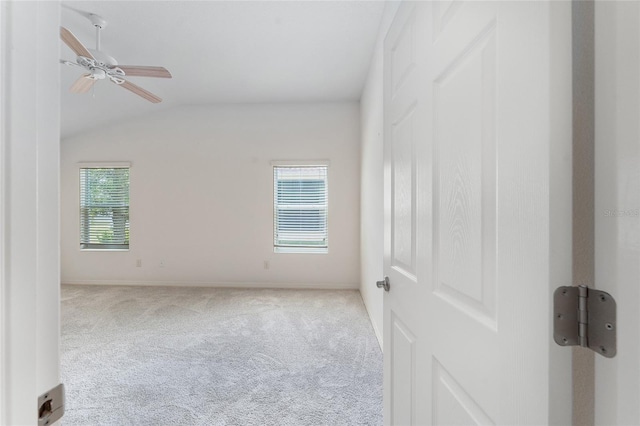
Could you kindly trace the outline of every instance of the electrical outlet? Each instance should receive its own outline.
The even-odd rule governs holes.
[[[137,259],[136,262],[136,267],[142,267],[142,259]]]
[[[165,266],[165,262],[164,260],[160,260],[159,262],[159,266],[160,268],[164,268]]]
[[[269,261],[265,260],[263,266],[265,270],[266,270],[270,269],[270,265]]]

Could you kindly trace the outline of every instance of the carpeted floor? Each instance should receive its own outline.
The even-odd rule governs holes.
[[[63,418],[63,425],[382,425],[382,355],[358,291],[231,289],[144,287],[62,286],[62,380],[66,387],[66,412]]]

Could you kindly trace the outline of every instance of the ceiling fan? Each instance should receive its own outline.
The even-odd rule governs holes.
[[[151,66],[141,66],[119,65],[113,57],[101,51],[100,46],[100,32],[107,24],[106,20],[98,15],[74,9],[73,10],[90,19],[96,30],[96,50],[87,48],[66,28],[60,26],[60,34],[62,41],[77,55],[76,62],[61,60],[63,64],[84,68],[87,72],[74,82],[70,89],[71,93],[87,93],[98,80],[108,79],[114,83],[153,103],[158,103],[163,100],[156,95],[128,81],[124,77],[142,77],[173,78],[170,73],[165,67]]]

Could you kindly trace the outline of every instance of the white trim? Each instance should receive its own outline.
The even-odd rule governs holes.
[[[6,9],[10,6],[8,2],[0,2],[0,424],[7,424],[6,408],[7,404],[6,397],[8,389],[6,387],[6,332],[5,317],[7,310],[5,293],[6,289],[6,249],[5,245],[6,227],[5,219],[6,205],[6,179],[5,174],[7,169],[5,165],[6,160],[7,126],[6,128],[8,110],[7,105],[8,101],[7,90],[7,66],[8,60],[7,56],[9,51],[7,47],[8,30]]]
[[[85,249],[81,247],[80,246],[79,251],[84,252],[103,252],[101,253],[108,252],[129,252],[130,250],[129,248],[125,249],[111,249],[107,248],[101,249],[92,248],[90,249]]]
[[[3,424],[37,424],[36,400],[38,396],[59,383],[59,331],[59,293],[60,259],[59,255],[60,79],[58,47],[60,3],[55,1],[16,1],[0,2],[3,14],[0,32],[3,38],[0,50],[4,62],[0,71],[4,91],[2,95],[3,141],[2,178],[3,204],[0,208],[4,216],[3,243],[4,300],[1,306],[4,330],[4,368],[2,382],[3,394]]]
[[[271,166],[323,166],[330,167],[330,160],[273,160],[270,162]]]
[[[131,162],[78,162],[77,164],[78,168],[131,168]]]
[[[362,296],[362,292],[360,291],[360,295],[364,306],[375,334],[380,347],[380,349],[383,353],[384,350],[383,341],[383,336],[378,327],[373,317],[370,312],[368,307]]]
[[[279,254],[328,254],[329,252],[328,247],[286,247],[274,246],[274,253]]]
[[[223,288],[250,288],[263,289],[267,288],[280,289],[312,289],[335,290],[359,290],[359,283],[355,282],[351,283],[347,282],[341,283],[305,283],[295,282],[291,283],[285,282],[219,282],[197,281],[147,281],[125,280],[63,280],[61,285],[98,285],[121,286],[147,286],[170,287],[200,287]]]

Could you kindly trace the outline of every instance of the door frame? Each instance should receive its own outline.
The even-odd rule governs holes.
[[[59,316],[60,298],[59,223],[60,81],[59,48],[60,0],[27,2],[13,1],[0,1],[0,165],[0,310],[0,424],[37,424],[37,397],[59,383]]]
[[[6,69],[8,52],[6,40],[8,31],[7,26],[5,9],[9,6],[7,2],[0,2],[0,314],[0,424],[7,424],[6,413],[6,397],[7,393],[6,378],[6,340],[5,325],[6,321],[4,317],[7,311],[5,291],[6,252],[5,245],[5,176],[4,176],[6,168],[4,166],[5,160],[7,99],[6,93],[7,77],[7,71]]]
[[[595,424],[640,424],[640,411],[637,402],[640,395],[640,374],[637,369],[640,356],[640,336],[637,326],[640,322],[637,306],[640,296],[637,285],[640,274],[640,211],[640,128],[637,123],[640,111],[640,6],[637,2],[595,2],[594,9],[594,108],[594,156],[595,160],[594,195],[595,214],[594,281],[595,287],[609,292],[617,301],[617,355],[611,359],[595,355],[595,379],[591,377],[593,399],[592,414]]]

